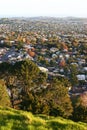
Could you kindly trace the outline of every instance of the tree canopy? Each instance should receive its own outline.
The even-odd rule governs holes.
[[[5,85],[4,81],[0,80],[0,105],[6,107],[8,106],[9,108],[11,105],[10,98],[9,97],[6,86]]]

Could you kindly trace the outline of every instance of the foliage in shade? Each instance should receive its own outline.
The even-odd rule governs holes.
[[[81,121],[87,123],[87,93],[86,92],[84,93],[80,96],[76,98],[78,99],[74,101],[75,103],[74,105],[73,103],[74,110],[73,115],[73,119],[76,121]]]

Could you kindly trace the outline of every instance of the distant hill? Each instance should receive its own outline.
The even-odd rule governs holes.
[[[6,108],[0,107],[0,130],[87,130],[87,124],[81,122],[77,123],[74,122],[70,120],[64,119],[60,117],[51,117],[43,115],[34,115],[29,112],[19,111],[21,110],[15,110],[10,108]]]

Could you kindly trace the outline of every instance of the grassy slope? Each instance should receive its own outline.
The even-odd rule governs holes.
[[[67,120],[60,117],[55,118],[53,117],[49,117],[44,115],[40,115],[36,116],[31,114],[32,113],[21,111],[15,110],[13,109],[0,107],[0,130],[87,130],[87,124],[79,122],[80,123],[76,123],[70,120]]]

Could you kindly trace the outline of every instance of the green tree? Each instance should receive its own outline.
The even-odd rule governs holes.
[[[48,110],[47,110],[49,113],[49,115],[56,116],[62,116],[66,118],[70,116],[72,113],[73,109],[71,103],[70,97],[69,97],[67,88],[59,81],[56,79],[54,79],[51,83],[49,87],[48,87],[43,91],[42,92],[39,98],[39,100],[41,100],[41,103],[45,105],[42,106],[46,105],[44,106],[48,106]],[[41,99],[40,98],[41,96]]]
[[[46,82],[46,75],[40,71],[37,65],[31,61],[29,60],[24,60],[26,61],[17,62],[14,66],[15,71],[14,71],[17,77],[17,80],[19,80],[21,84],[22,91],[21,91],[20,95],[21,101],[22,99],[20,106],[21,109],[33,111],[34,102],[35,102],[33,94],[34,91],[36,91],[36,88],[40,88],[41,84],[45,84],[43,83]]]
[[[7,89],[5,85],[4,81],[0,80],[0,105],[6,107],[8,106],[9,108],[11,105],[10,98],[8,94]]]
[[[29,60],[25,60],[20,62],[15,63],[14,68],[15,71],[14,71],[16,75],[18,80],[20,80],[22,87],[23,85],[23,90],[27,92],[29,91],[27,90],[29,90],[33,87],[35,82],[33,81],[37,79],[37,75],[38,76],[40,71],[36,64]]]
[[[70,81],[72,85],[73,86],[79,85],[78,84],[78,80],[77,76],[78,72],[78,69],[76,65],[71,65],[70,68]]]

